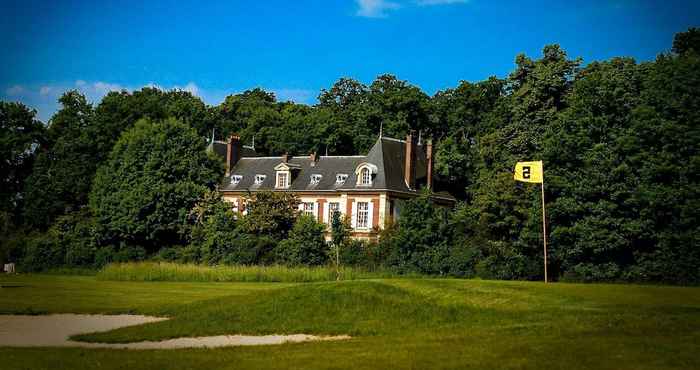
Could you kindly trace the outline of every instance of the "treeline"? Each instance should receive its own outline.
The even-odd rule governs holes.
[[[379,134],[401,138],[412,128],[436,142],[436,174],[461,201],[450,213],[428,206],[424,198],[411,202],[399,223],[385,232],[379,245],[360,249],[361,258],[405,271],[512,279],[540,279],[542,274],[540,188],[512,181],[512,168],[516,161],[542,159],[545,164],[545,194],[548,204],[547,220],[550,244],[550,270],[559,278],[588,281],[617,280],[697,284],[700,280],[700,186],[700,31],[694,28],[675,36],[671,52],[660,54],[655,61],[638,63],[627,57],[583,64],[556,45],[546,46],[540,59],[518,55],[515,70],[503,79],[492,77],[479,83],[464,82],[430,96],[408,82],[384,74],[368,85],[344,78],[320,93],[316,106],[277,101],[272,93],[256,89],[229,96],[218,106],[209,106],[187,92],[149,89],[108,93],[95,107],[76,91],[67,92],[60,100],[62,107],[45,126],[36,120],[34,112],[21,104],[0,102],[2,180],[3,259],[20,260],[30,250],[43,251],[51,248],[38,246],[66,236],[60,230],[90,234],[96,250],[90,263],[99,263],[96,252],[108,250],[110,259],[146,258],[165,250],[179,250],[204,243],[189,214],[219,180],[222,165],[203,151],[212,133],[220,140],[235,132],[265,154],[293,153],[353,154],[366,152]],[[295,220],[272,243],[263,249],[272,250],[289,238]],[[60,263],[81,264],[64,254]]]

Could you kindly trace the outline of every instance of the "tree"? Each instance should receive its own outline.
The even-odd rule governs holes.
[[[26,178],[30,175],[31,168],[36,154],[36,148],[42,143],[45,130],[44,125],[35,118],[36,112],[19,103],[0,102],[0,155],[3,159],[0,163],[0,209],[2,213],[0,230],[4,235],[8,230],[8,223],[15,224],[19,221],[17,217],[22,205],[24,187]]]
[[[700,29],[694,27],[690,27],[687,32],[681,32],[675,35],[672,49],[674,53],[681,54],[685,54],[691,52],[700,53]]]
[[[144,246],[152,252],[163,246],[179,244],[186,240],[189,230],[187,219],[188,213],[205,192],[217,184],[223,172],[222,164],[205,151],[205,143],[192,128],[174,119],[157,122],[145,120],[138,121],[135,126],[121,135],[105,164],[99,168],[90,195],[90,208],[104,227],[108,238],[111,242]]]
[[[190,212],[190,219],[193,225],[190,236],[190,249],[196,249],[196,261],[211,264],[254,264],[263,262],[274,247],[274,243],[270,238],[260,237],[246,233],[239,228],[236,219],[236,215],[233,211],[230,204],[223,200],[220,192],[212,190],[206,192]]]
[[[251,143],[255,138],[255,147],[257,152],[268,154],[273,154],[275,142],[268,136],[275,133],[275,129],[282,125],[279,109],[274,94],[258,88],[238,94],[227,96],[222,104],[215,108],[215,114],[218,119],[219,137],[226,137],[233,133],[239,134],[243,142]]]
[[[46,140],[39,148],[39,153],[32,169],[32,173],[27,180],[24,218],[32,227],[46,228],[58,216],[79,208],[87,203],[87,197],[94,174],[99,161],[99,147],[94,145],[96,139],[93,108],[81,94],[76,91],[68,91],[59,100],[63,107],[51,118],[46,134]]]
[[[453,234],[448,218],[448,210],[432,204],[428,194],[426,193],[417,198],[406,201],[401,211],[401,216],[398,220],[396,227],[384,237],[380,239],[380,253],[386,255],[384,263],[402,272],[410,272],[415,271],[430,274],[445,274],[450,273],[449,258]]]
[[[247,213],[243,219],[241,227],[246,232],[254,235],[263,236],[268,236],[278,240],[284,239],[292,228],[296,220],[298,209],[299,199],[292,193],[283,193],[267,191],[260,191],[249,195],[246,201],[246,207]]]
[[[516,59],[517,69],[508,77],[506,96],[496,102],[492,111],[484,115],[484,121],[480,125],[483,129],[476,141],[476,170],[469,192],[471,196],[469,201],[474,210],[472,214],[475,220],[465,223],[476,227],[473,233],[486,247],[482,249],[484,259],[494,261],[510,261],[508,271],[495,273],[498,277],[517,278],[535,278],[542,274],[533,266],[541,266],[540,240],[541,230],[541,211],[539,203],[539,193],[535,188],[513,184],[511,168],[518,161],[541,158],[545,149],[547,133],[555,129],[559,113],[567,107],[567,97],[581,61],[568,59],[566,54],[557,44],[544,47],[542,59],[534,60],[520,54]]]
[[[341,212],[333,212],[331,219],[331,245],[333,249],[335,261],[337,277],[338,281],[340,278],[339,268],[340,264],[340,250],[350,236],[351,229],[349,221],[347,218],[343,218]]]
[[[301,214],[298,218],[289,234],[288,238],[281,241],[276,248],[276,253],[280,262],[291,266],[302,265],[319,265],[325,263],[328,258],[328,247],[325,241],[324,235],[326,227],[324,224],[320,223],[310,216]]]

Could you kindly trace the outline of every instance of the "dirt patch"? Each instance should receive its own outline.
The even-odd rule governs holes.
[[[149,341],[126,343],[93,343],[72,341],[67,338],[74,335],[95,332],[107,331],[123,327],[168,320],[164,318],[135,315],[94,315],[58,314],[43,316],[9,315],[0,315],[0,346],[15,347],[35,347],[39,346],[129,349],[167,349],[190,348],[210,348],[232,346],[269,345],[296,342],[336,340],[350,339],[350,336],[317,336],[304,334],[282,335],[248,336],[238,335],[227,335],[204,337],[177,338],[161,341]]]

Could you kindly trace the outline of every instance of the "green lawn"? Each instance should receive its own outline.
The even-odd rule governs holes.
[[[307,333],[312,334],[351,334],[353,339],[345,341],[215,349],[130,351],[126,350],[0,348],[0,368],[126,369],[169,368],[197,369],[288,368],[378,368],[568,369],[700,369],[700,288],[623,285],[590,285],[443,279],[386,279],[294,284],[266,283],[188,283],[99,281],[93,277],[35,275],[0,278],[0,284],[20,286],[0,289],[0,313],[78,312],[83,313],[138,313],[171,316],[172,320],[78,337],[89,341],[118,342],[162,339],[183,336],[231,334]]]

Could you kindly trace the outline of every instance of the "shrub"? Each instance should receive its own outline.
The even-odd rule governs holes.
[[[7,263],[17,263],[22,260],[28,239],[27,235],[22,230],[11,234],[3,235],[0,239],[0,265]]]
[[[95,256],[95,261],[94,265],[97,267],[101,267],[113,262],[119,262],[142,261],[146,259],[147,255],[145,248],[138,246],[133,246],[123,245],[118,248],[110,245],[97,249]]]
[[[476,263],[481,257],[480,251],[469,243],[465,242],[466,243],[455,243],[452,247],[448,259],[449,272],[452,276],[469,278],[475,276],[476,272]]]
[[[243,218],[241,226],[244,232],[256,235],[270,236],[278,240],[284,239],[295,223],[298,210],[299,199],[291,193],[278,193],[267,191],[262,191],[252,194],[246,203],[247,214]]]
[[[403,272],[417,272],[431,274],[445,274],[449,272],[448,260],[453,237],[453,231],[449,222],[447,210],[433,205],[427,193],[419,197],[405,202],[397,225],[384,232],[380,241],[379,252],[384,264]]]
[[[341,245],[340,252],[340,257],[341,265],[370,267],[373,263],[370,251],[371,245],[367,242],[362,240],[348,239]]]
[[[110,263],[114,260],[115,247],[110,245],[108,246],[101,247],[96,250],[95,257],[95,266],[99,268],[106,265]]]
[[[66,250],[65,260],[60,262],[72,267],[86,267],[93,266],[95,261],[95,254],[99,241],[99,234],[98,225],[95,220],[89,213],[87,209],[84,209],[59,217],[51,228],[49,234],[56,237],[56,242],[64,246]]]
[[[165,262],[176,262],[180,259],[183,247],[179,246],[173,247],[165,247],[160,249],[157,254],[153,256],[152,260],[156,261]]]
[[[325,263],[328,258],[328,246],[325,241],[324,235],[326,227],[324,224],[318,222],[310,216],[303,215],[298,218],[287,239],[281,241],[276,248],[276,255],[280,263],[291,265],[319,265]]]
[[[113,262],[125,262],[142,261],[146,259],[147,255],[146,249],[140,246],[122,246],[114,255]]]
[[[42,271],[61,266],[64,260],[65,250],[60,243],[56,243],[56,238],[48,233],[42,234],[34,234],[29,237],[26,243],[23,257],[19,267],[24,271],[35,272]]]

